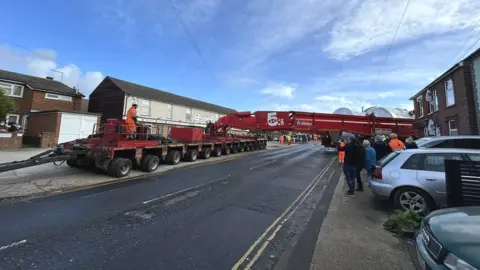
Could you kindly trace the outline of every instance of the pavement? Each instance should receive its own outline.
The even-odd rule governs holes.
[[[272,269],[300,259],[303,254],[309,254],[308,267],[318,234],[339,177],[339,171],[334,162],[335,157],[316,145],[308,144],[296,147],[267,151],[263,151],[237,159],[198,166],[192,166],[157,174],[150,174],[133,181],[128,181],[45,197],[22,200],[6,201],[0,205],[0,214],[2,221],[0,228],[0,269],[217,269],[245,269]]]
[[[126,178],[120,180],[110,177],[105,174],[75,168],[71,168],[64,163],[59,166],[50,163],[37,166],[16,170],[9,172],[0,173],[0,199],[57,193],[78,189],[79,188],[104,184],[114,181],[122,181]],[[213,157],[207,160],[198,159],[195,163],[182,162],[174,166],[167,165],[163,165],[154,173],[160,173],[175,169],[191,166],[215,162],[219,162],[243,157],[254,154],[260,151],[254,151],[252,152],[246,152],[233,155],[217,157]],[[26,159],[48,149],[28,148],[23,149],[0,151],[0,163]],[[283,148],[298,146],[294,144],[290,145],[283,144],[283,145],[273,142],[269,142],[265,151]],[[132,170],[128,177],[131,178],[140,177],[146,173],[136,170]]]
[[[373,195],[368,187],[364,192],[358,192],[352,197],[344,195],[347,189],[343,173],[333,196],[328,213],[324,220],[319,233],[312,260],[311,270],[327,269],[331,270],[340,269],[344,270],[353,269],[357,270],[368,269],[396,269],[415,270],[411,255],[403,240],[397,238],[382,228],[389,215],[388,206],[384,205],[379,201],[374,199]]]

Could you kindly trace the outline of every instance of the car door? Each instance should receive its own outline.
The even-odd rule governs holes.
[[[429,153],[427,154],[423,154],[423,159],[420,163],[419,169],[417,172],[417,180],[423,184],[431,195],[435,197],[438,196],[446,196],[446,188],[445,165],[445,159],[463,160],[462,154],[458,153]]]

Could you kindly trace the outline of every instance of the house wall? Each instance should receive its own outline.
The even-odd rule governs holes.
[[[0,133],[0,149],[17,149],[22,147],[22,137],[23,139],[22,133]]]
[[[114,118],[119,119],[124,115],[125,93],[116,86],[110,79],[106,78],[97,87],[89,96],[88,108],[88,112],[102,114],[103,120],[110,118]]]
[[[169,124],[177,126],[193,126],[204,127],[207,121],[214,121],[224,115],[219,113],[207,111],[195,108],[191,108],[191,116],[190,120],[187,119],[186,114],[187,107],[180,105],[172,104],[172,117],[168,119],[168,104],[166,103],[150,100],[150,115],[142,115],[142,108],[144,99],[130,96],[125,96],[125,103],[126,105],[123,114],[125,116],[132,103],[134,98],[136,99],[138,106],[137,113],[140,118],[144,118],[146,122]]]
[[[467,83],[469,78],[468,67],[463,66],[455,70],[450,74],[441,79],[433,85],[431,89],[436,89],[438,94],[438,111],[434,112],[429,112],[429,106],[426,100],[426,96],[427,88],[418,95],[414,97],[415,121],[413,125],[417,132],[417,136],[422,137],[424,136],[424,129],[427,125],[428,120],[431,119],[440,126],[441,135],[449,135],[448,121],[455,119],[458,131],[458,135],[468,135],[475,134],[475,128],[472,124],[472,117],[470,112],[472,105],[468,91],[470,91]],[[446,102],[445,87],[445,83],[448,79],[452,79],[454,92],[455,104],[451,106],[447,107]],[[422,117],[419,116],[419,105],[416,101],[417,97],[421,95],[422,96],[424,112]]]
[[[33,114],[29,116],[28,121],[28,127],[25,132],[24,137],[24,143],[30,145],[42,147],[53,147],[57,144],[58,140],[61,120],[61,112],[49,112],[51,113],[39,114]]]

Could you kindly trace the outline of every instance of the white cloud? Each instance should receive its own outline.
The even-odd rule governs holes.
[[[277,83],[273,84],[269,84],[263,89],[259,92],[262,94],[270,95],[276,97],[280,97],[289,99],[293,99],[294,97],[294,93],[296,89],[296,85],[294,84],[280,83]]]
[[[389,45],[398,26],[407,1],[363,0],[358,8],[352,9],[336,21],[331,32],[331,41],[324,47],[324,51],[330,54],[332,58],[345,60]],[[411,1],[395,40],[396,44],[418,39],[432,35],[453,33],[463,29],[471,28],[479,23],[480,19],[478,12],[480,8],[480,1],[474,0],[426,0],[422,1]]]
[[[75,87],[87,97],[103,79],[104,75],[98,71],[90,71],[83,73],[80,68],[73,64],[68,64],[64,66],[58,66],[56,62],[56,52],[48,49],[40,49],[34,50],[35,54],[29,53],[19,50],[14,49],[6,45],[0,46],[0,59],[7,59],[7,61],[0,61],[0,68],[16,72],[25,73],[30,75],[44,78],[51,75],[55,80],[60,81],[71,87]]]

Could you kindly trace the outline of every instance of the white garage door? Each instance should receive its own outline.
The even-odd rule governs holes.
[[[59,135],[58,143],[62,143],[70,141],[77,139],[85,138],[92,133],[94,126],[97,122],[97,118],[96,116],[77,114],[62,113]]]

